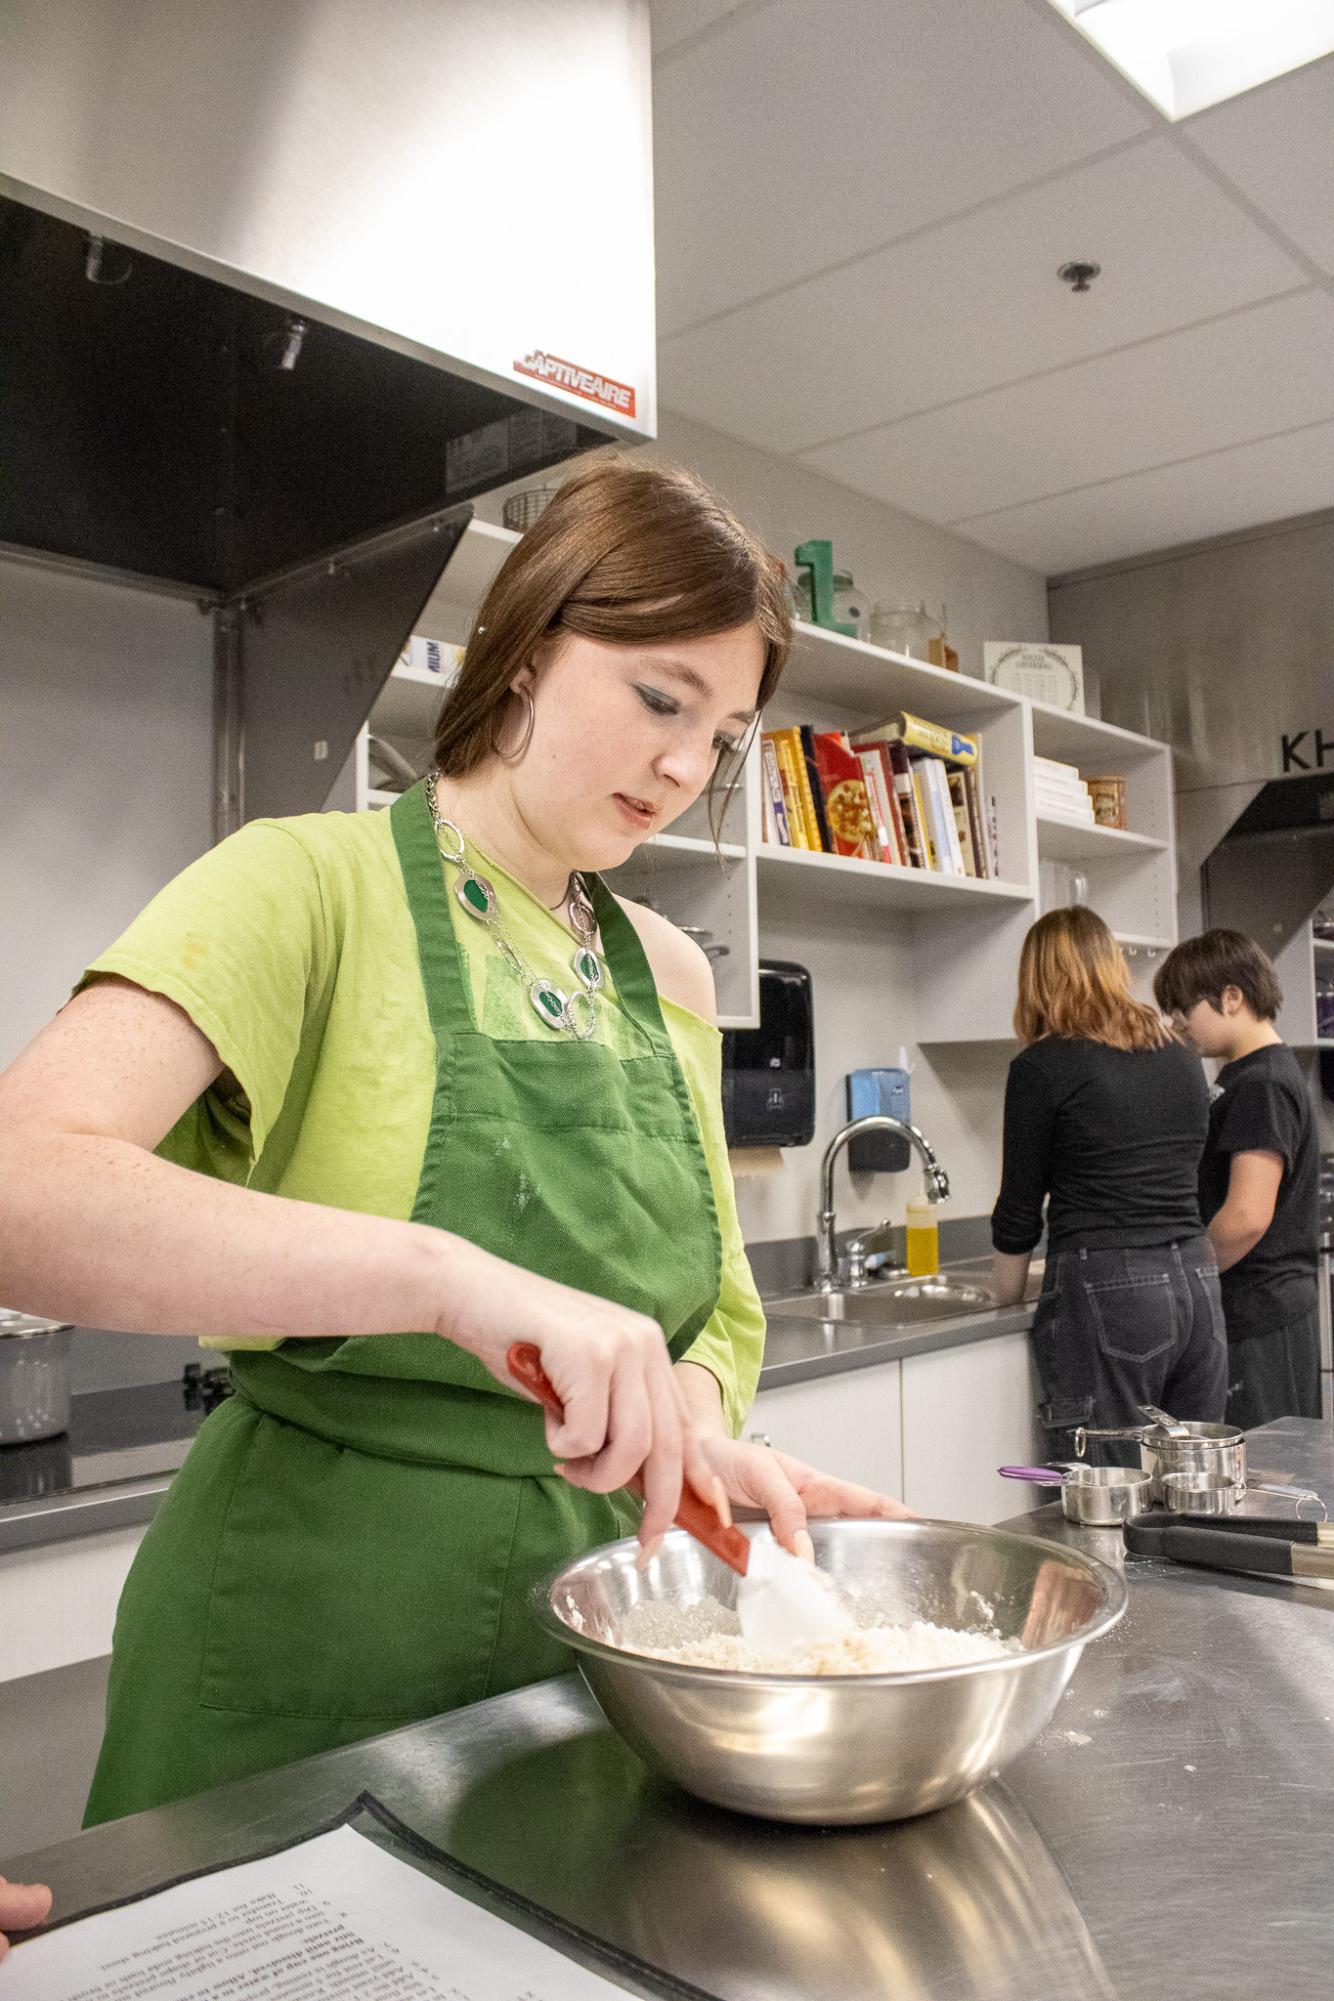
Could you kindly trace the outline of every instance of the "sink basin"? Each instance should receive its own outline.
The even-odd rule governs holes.
[[[995,1303],[992,1294],[981,1286],[940,1275],[924,1278],[907,1278],[875,1283],[864,1289],[827,1293],[804,1292],[767,1300],[766,1308],[777,1317],[892,1327],[908,1326],[991,1309]]]

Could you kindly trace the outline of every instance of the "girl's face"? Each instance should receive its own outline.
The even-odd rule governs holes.
[[[580,869],[603,870],[622,864],[639,844],[672,825],[705,791],[716,766],[742,744],[754,714],[766,649],[755,624],[707,637],[630,646],[565,634],[548,659],[515,682],[528,687],[534,702],[533,735],[511,778],[516,803],[532,832],[548,850]]]

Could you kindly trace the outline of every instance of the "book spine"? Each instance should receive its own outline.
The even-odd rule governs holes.
[[[889,800],[886,796],[882,764],[878,754],[874,750],[857,752],[858,760],[861,765],[875,830],[878,859],[893,864],[898,858],[895,851],[892,817]]]
[[[779,845],[778,834],[772,799],[766,784],[761,786],[760,805],[760,840],[764,845]]]
[[[768,818],[773,822],[775,839],[778,845],[789,846],[793,844],[789,827],[776,749],[770,735],[763,736],[761,757],[764,780],[764,795]]]
[[[926,856],[926,866],[939,872],[944,866],[944,857],[940,852],[940,843],[936,837],[936,818],[926,788],[926,781],[915,759],[909,765],[912,773],[912,808],[918,817],[918,825],[922,830],[922,851]]]
[[[794,848],[809,850],[811,846],[807,831],[799,781],[797,763],[788,731],[777,732],[773,738],[791,841]]]
[[[983,820],[979,780],[979,768],[966,768],[962,773],[973,848],[979,877],[985,879],[990,873],[988,852]]]
[[[918,809],[910,764],[905,747],[895,743],[886,746],[885,752],[894,780],[895,796],[903,826],[905,843],[909,865],[919,868],[929,868],[924,826]]]
[[[804,773],[802,799],[808,818],[808,824],[814,828],[813,849],[827,853],[835,851],[829,831],[824,808],[824,797],[814,752],[813,731],[809,725],[801,725],[798,731],[799,776]]]
[[[977,878],[978,872],[969,818],[963,770],[958,770],[947,774],[948,787],[964,872],[967,876]]]
[[[1001,871],[1000,866],[997,803],[995,793],[988,794],[986,824],[988,849],[991,865],[991,873],[994,878],[1000,879]]]
[[[909,837],[894,770],[890,761],[887,747],[879,746],[879,755],[888,793],[894,835],[899,865],[909,867],[914,865]]]
[[[946,860],[945,872],[961,877],[965,875],[965,868],[956,825],[946,770],[940,759],[930,758],[926,761],[928,781],[932,789],[943,852]]]

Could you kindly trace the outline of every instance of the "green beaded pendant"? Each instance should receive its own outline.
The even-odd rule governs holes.
[[[497,899],[493,888],[489,881],[464,867],[454,891],[457,899],[468,913],[481,921],[489,923],[493,920]]]
[[[529,997],[534,1010],[545,1025],[554,1030],[560,1030],[566,1027],[568,1001],[564,993],[548,979],[540,978],[533,981],[529,987]]]
[[[603,970],[597,957],[587,946],[580,946],[570,963],[584,988],[590,993],[598,992],[603,983]]]

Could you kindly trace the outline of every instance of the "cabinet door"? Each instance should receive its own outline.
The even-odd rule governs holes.
[[[760,1392],[742,1436],[764,1435],[771,1445],[827,1472],[899,1497],[902,1477],[900,1384],[900,1364],[893,1363],[831,1375]]]
[[[1019,1333],[908,1358],[902,1364],[904,1500],[920,1514],[991,1524],[1022,1512],[1051,1497],[1050,1491],[1000,1478],[996,1469],[1003,1464],[1030,1464],[1046,1450],[1037,1417],[1038,1392],[1026,1334]]]
[[[0,1682],[109,1654],[117,1602],[132,1560],[146,1529],[138,1524],[0,1555]]]

